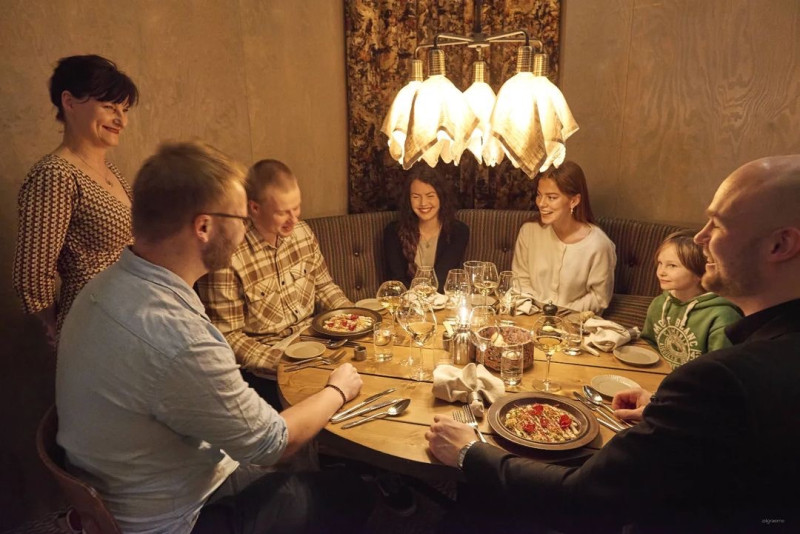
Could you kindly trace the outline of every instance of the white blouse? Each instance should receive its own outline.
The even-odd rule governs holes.
[[[513,272],[519,277],[522,291],[531,295],[536,300],[543,303],[551,301],[559,306],[581,311],[589,310],[599,314],[608,307],[613,293],[616,260],[615,245],[599,227],[592,225],[589,233],[581,241],[571,244],[566,244],[559,240],[551,226],[542,226],[537,222],[528,222],[521,227],[516,243],[512,266]]]

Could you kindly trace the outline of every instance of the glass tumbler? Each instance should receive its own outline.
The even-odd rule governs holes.
[[[524,359],[523,356],[523,345],[508,345],[503,348],[501,352],[501,377],[506,387],[513,387],[519,385],[522,379]]]
[[[393,356],[393,347],[394,343],[393,336],[393,327],[391,323],[387,322],[376,322],[373,327],[374,354],[376,362],[385,362],[391,360]]]

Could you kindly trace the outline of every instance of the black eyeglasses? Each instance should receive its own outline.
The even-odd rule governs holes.
[[[241,216],[232,214],[220,213],[217,212],[213,213],[205,213],[205,215],[221,217],[228,218],[236,219],[240,220],[245,227],[247,226],[250,219],[246,216]]]

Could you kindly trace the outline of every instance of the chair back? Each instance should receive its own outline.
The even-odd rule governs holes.
[[[58,428],[58,421],[56,408],[54,404],[47,410],[38,427],[36,437],[36,447],[40,459],[51,473],[62,490],[68,502],[77,512],[81,520],[84,532],[88,534],[121,534],[120,528],[95,489],[91,486],[70,474],[64,468],[64,450],[56,443],[56,436]]]

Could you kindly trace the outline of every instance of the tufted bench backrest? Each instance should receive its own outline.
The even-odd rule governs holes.
[[[384,227],[396,217],[396,212],[375,212],[360,214],[315,218],[306,220],[316,235],[332,276],[351,300],[355,301],[374,296],[383,278],[383,257],[382,236]],[[612,218],[598,218],[598,224],[615,244],[618,261],[615,273],[615,294],[642,296],[640,307],[659,292],[652,259],[656,249],[667,235],[682,227],[667,224]],[[507,270],[511,268],[515,242],[520,226],[533,217],[534,211],[518,210],[491,210],[470,209],[458,211],[457,217],[470,227],[470,238],[464,259],[478,259],[495,262],[499,270]]]

